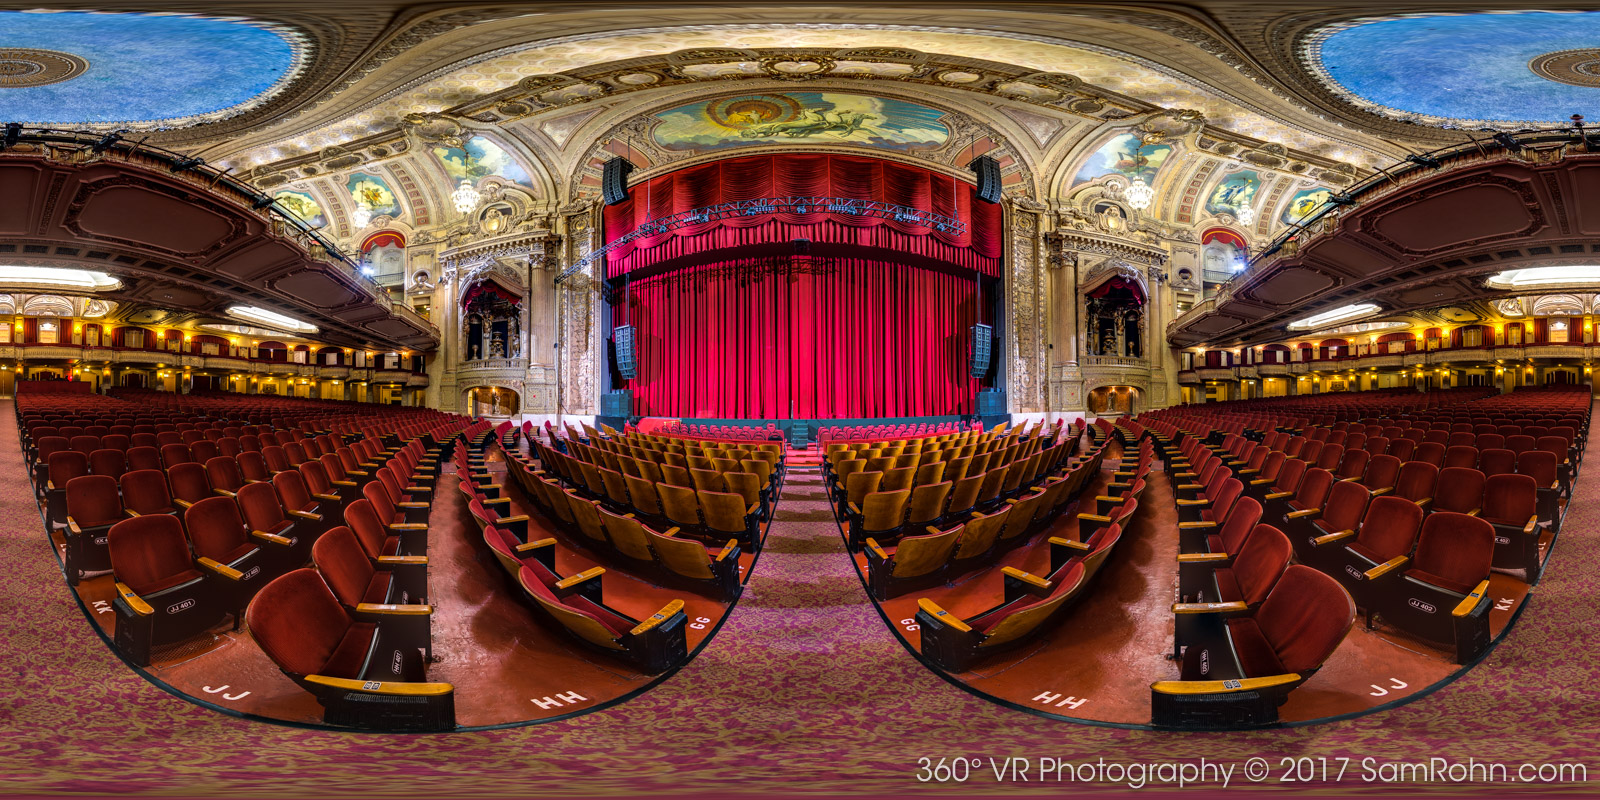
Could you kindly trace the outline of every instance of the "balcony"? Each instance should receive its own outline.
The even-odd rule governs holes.
[[[1531,345],[1523,347],[1525,359],[1584,359],[1588,357],[1585,346],[1581,344],[1563,343],[1559,344],[1547,344]]]
[[[406,386],[411,387],[427,387],[430,382],[428,374],[418,373],[411,373],[406,380]]]
[[[1241,365],[1234,368],[1239,379],[1254,379],[1258,377],[1258,365]]]
[[[1181,385],[1200,385],[1202,382],[1195,370],[1182,370],[1177,373],[1177,382]]]
[[[1203,367],[1195,369],[1195,372],[1202,381],[1229,381],[1237,379],[1234,367]]]
[[[346,366],[329,366],[325,365],[318,368],[318,376],[324,379],[345,379],[349,377],[350,373],[350,368]]]
[[[1290,371],[1288,363],[1260,363],[1255,366],[1258,377],[1275,377],[1288,375]]]
[[[490,381],[506,382],[511,381],[525,381],[528,371],[528,361],[522,357],[510,359],[480,359],[460,362],[455,371],[457,386],[470,387],[476,385],[485,385]]]
[[[388,369],[382,369],[373,371],[371,381],[374,383],[405,383],[409,378],[411,374],[408,370]]]

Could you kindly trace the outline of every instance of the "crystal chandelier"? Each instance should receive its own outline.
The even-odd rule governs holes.
[[[452,195],[453,202],[457,211],[463,214],[469,213],[476,208],[481,200],[481,194],[472,184],[469,180],[463,179]]]
[[[358,230],[366,228],[370,223],[373,216],[371,208],[364,202],[359,202],[352,214],[352,222]]]
[[[1135,176],[1125,192],[1125,196],[1129,206],[1136,211],[1142,211],[1148,208],[1153,200],[1153,189],[1142,178]]]
[[[1235,217],[1241,226],[1248,227],[1252,225],[1255,220],[1255,213],[1253,209],[1246,205],[1236,209]]]

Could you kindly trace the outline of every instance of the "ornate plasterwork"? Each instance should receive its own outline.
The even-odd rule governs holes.
[[[557,414],[594,415],[598,403],[596,375],[604,332],[595,323],[603,296],[597,289],[601,282],[596,273],[603,265],[590,263],[568,277],[559,285],[557,295],[557,325],[560,335],[558,362],[560,394]],[[580,208],[567,218],[567,241],[571,243],[559,268],[581,261],[600,244],[599,233],[594,222],[598,208]]]
[[[1013,204],[1009,216],[1011,235],[1011,268],[1006,287],[1006,297],[1013,349],[1008,379],[1008,401],[1013,412],[1033,413],[1046,411],[1045,392],[1048,376],[1045,366],[1044,250],[1039,233],[1040,216],[1036,211],[1024,210]]]

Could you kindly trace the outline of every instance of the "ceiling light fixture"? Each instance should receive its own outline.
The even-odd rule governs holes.
[[[371,222],[373,215],[371,207],[364,202],[359,202],[352,214],[352,223],[358,230],[366,228]]]
[[[122,288],[122,282],[106,273],[84,270],[13,265],[0,265],[0,285],[23,287],[38,287],[60,289],[72,289],[92,291],[107,291]]]
[[[1244,227],[1249,227],[1255,222],[1255,214],[1254,209],[1246,205],[1236,209],[1235,216],[1240,225]]]
[[[1136,176],[1125,191],[1125,197],[1129,206],[1133,209],[1141,212],[1150,207],[1154,194],[1153,189],[1140,177]]]
[[[1575,265],[1567,266],[1540,267],[1506,270],[1491,276],[1485,282],[1489,288],[1504,289],[1541,288],[1567,286],[1578,287],[1600,285],[1600,265]]]
[[[452,195],[452,200],[457,211],[463,214],[469,213],[475,209],[481,201],[482,195],[469,180],[463,179]]]
[[[228,309],[229,315],[288,332],[295,332],[314,333],[319,329],[315,326],[265,309],[252,306],[233,306]]]
[[[1321,328],[1328,325],[1374,314],[1382,310],[1378,305],[1369,303],[1362,303],[1343,306],[1315,315],[1290,322],[1287,327],[1292,330],[1301,330]]]

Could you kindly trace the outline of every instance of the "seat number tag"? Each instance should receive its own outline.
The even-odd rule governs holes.
[[[361,687],[365,690],[378,690],[381,686],[381,682],[375,681],[365,681]]]

